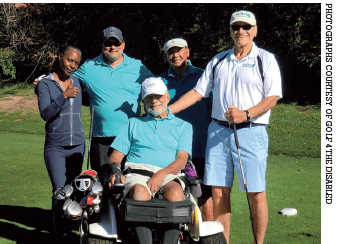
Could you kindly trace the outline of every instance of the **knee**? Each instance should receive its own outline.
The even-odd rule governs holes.
[[[168,184],[164,189],[164,199],[170,201],[168,202],[173,202],[180,201],[184,200],[184,194],[183,190],[179,184]]]
[[[231,189],[232,188],[225,187],[221,187],[213,186],[212,189],[212,195],[215,202],[217,202],[223,200],[230,199]]]
[[[138,184],[134,185],[133,185],[130,190],[129,193],[130,198],[140,201],[147,201],[151,199],[150,193],[149,192],[145,186]]]
[[[266,197],[266,193],[264,190],[263,192],[255,193],[249,193],[249,198],[253,206],[254,205],[265,204],[267,202]]]

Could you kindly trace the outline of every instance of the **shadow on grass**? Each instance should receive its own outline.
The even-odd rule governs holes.
[[[39,208],[34,208],[19,206],[0,205],[0,241],[1,243],[3,238],[17,243],[56,243],[55,237],[53,234],[52,218],[50,210],[43,209]],[[79,242],[79,238],[76,233],[72,232],[69,237],[68,240],[69,243],[75,243]]]

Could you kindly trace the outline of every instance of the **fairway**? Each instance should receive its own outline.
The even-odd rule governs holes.
[[[321,243],[320,174],[320,106],[299,106],[295,104],[278,104],[272,111],[270,123],[267,128],[269,136],[269,153],[266,179],[267,183],[267,197],[269,209],[269,220],[264,243]],[[41,118],[38,111],[29,109],[28,111],[18,110],[12,113],[0,111],[0,207],[0,243],[52,243],[53,239],[50,213],[52,189],[48,174],[43,160],[44,134],[44,127],[45,123]],[[234,243],[252,243],[251,225],[248,206],[245,192],[239,192],[237,178],[235,178],[231,197],[232,207],[230,241]],[[88,140],[90,119],[89,108],[83,107],[81,112],[87,140],[86,145],[88,149]],[[278,211],[284,208],[295,208],[299,211],[296,217],[279,216]],[[72,243],[78,243],[77,231],[74,231],[70,237]],[[84,162],[83,169],[87,168],[87,154]],[[33,93],[30,88],[29,94]]]
[[[0,243],[18,243],[33,239],[35,243],[47,243],[50,239],[50,222],[48,210],[50,208],[51,186],[43,159],[43,150],[44,136],[40,135],[0,132],[0,141],[1,154],[0,163],[2,167],[0,173],[0,210]],[[320,243],[320,159],[303,157],[298,158],[281,155],[279,156],[269,156],[268,160],[267,181],[267,195],[269,206],[269,222],[265,239],[265,243]],[[231,233],[230,240],[235,243],[251,243],[252,238],[248,207],[245,193],[238,190],[237,178],[235,180],[232,197],[233,206],[232,211]],[[294,217],[279,216],[278,211],[287,207],[295,207],[298,211],[298,215]],[[71,237],[76,241],[76,233]]]

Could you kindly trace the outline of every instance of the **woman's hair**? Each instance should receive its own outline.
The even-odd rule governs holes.
[[[65,45],[60,48],[60,53],[63,57],[68,51],[73,50],[77,50],[80,54],[80,59],[82,58],[82,54],[81,50],[77,47],[70,45]]]

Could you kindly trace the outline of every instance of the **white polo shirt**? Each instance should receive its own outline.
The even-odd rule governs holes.
[[[279,100],[282,96],[282,91],[281,76],[278,64],[273,54],[259,48],[253,43],[252,49],[248,56],[239,61],[234,55],[234,48],[217,54],[208,64],[203,74],[196,85],[194,89],[204,97],[208,97],[210,92],[214,89],[212,115],[213,118],[220,120],[226,120],[225,115],[228,106],[232,105],[242,110],[246,110],[256,105],[268,96],[277,96]],[[268,124],[271,111],[270,110],[258,117],[249,120],[254,123]],[[263,69],[264,83],[260,74],[257,58],[258,54],[261,57]],[[215,70],[215,77],[213,77],[213,67],[218,61],[228,53],[228,56],[218,64]]]

